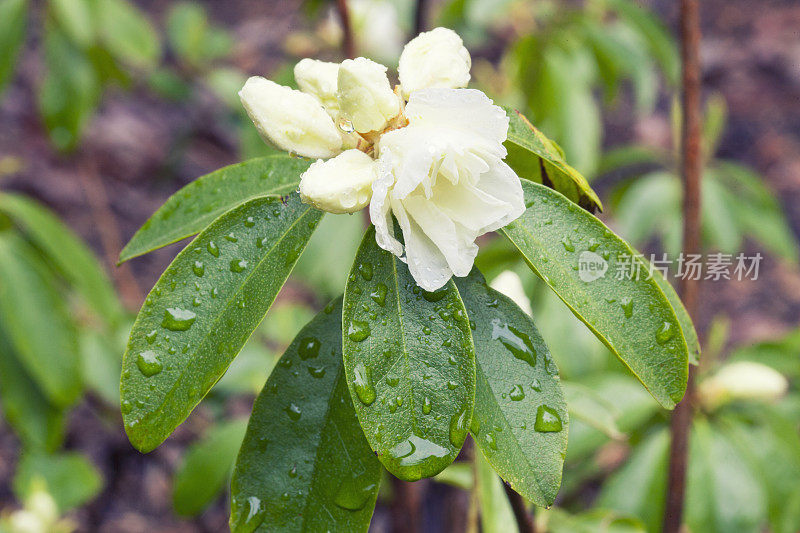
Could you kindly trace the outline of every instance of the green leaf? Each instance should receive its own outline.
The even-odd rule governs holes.
[[[684,396],[688,373],[688,349],[675,312],[655,280],[647,278],[646,268],[629,246],[606,227],[603,223],[551,189],[535,183],[522,182],[528,209],[521,217],[501,230],[521,251],[531,269],[548,284],[573,312],[635,375],[663,407],[672,408]],[[644,269],[637,280],[625,270],[630,266]],[[587,270],[593,264],[598,270]]]
[[[608,5],[614,9],[630,28],[635,29],[646,43],[650,52],[658,62],[668,82],[674,85],[677,84],[680,71],[680,60],[676,44],[670,32],[654,14],[630,0],[607,0]]]
[[[106,47],[115,58],[136,67],[144,69],[151,69],[157,66],[160,54],[160,41],[156,31],[143,12],[130,2],[125,0],[100,0],[96,3],[98,10],[101,37]]]
[[[433,477],[432,479],[437,482],[468,491],[473,489],[474,483],[473,466],[468,462],[454,462],[447,466],[444,470]]]
[[[101,89],[97,74],[88,55],[74,45],[51,23],[45,26],[44,44],[46,73],[38,94],[38,105],[51,139],[56,148],[63,151],[71,150],[77,145],[99,102]]]
[[[92,44],[95,34],[94,22],[90,3],[86,0],[49,0],[48,5],[56,22],[61,30],[69,37],[74,44],[82,48],[87,48]]]
[[[342,363],[341,298],[330,304],[301,331],[282,357],[256,401],[245,438],[237,462],[232,485],[232,505],[231,528],[235,533],[256,531],[367,531],[377,496],[381,469],[366,441],[356,419],[346,382]]]
[[[225,212],[254,198],[271,194],[286,195],[297,189],[301,175],[311,163],[284,154],[251,160],[226,167],[197,179],[171,196],[136,233],[120,254],[120,263],[131,259],[198,233]]]
[[[57,406],[67,406],[77,399],[81,392],[80,361],[78,354],[76,333],[62,298],[56,290],[55,283],[40,260],[25,242],[12,236],[1,236],[0,244],[0,321],[22,364],[30,375],[39,385],[50,400]]]
[[[36,486],[38,480],[44,480],[48,491],[52,496],[62,513],[82,505],[90,501],[98,495],[103,486],[103,479],[101,474],[95,466],[83,455],[79,453],[61,453],[54,455],[32,454],[25,454],[20,461],[13,482],[13,489],[18,499],[25,500]]]
[[[661,430],[650,435],[636,447],[631,455],[621,468],[605,481],[596,504],[597,507],[611,509],[640,518],[647,526],[647,531],[660,531],[663,518],[663,513],[666,490],[667,466],[667,455],[669,447],[669,433],[665,430]]]
[[[52,405],[23,368],[4,332],[0,331],[0,395],[3,413],[10,426],[14,428],[24,447],[29,450],[42,451],[54,451],[62,443],[64,432],[64,420],[63,411]]]
[[[121,319],[124,312],[116,295],[115,290],[102,267],[89,248],[73,232],[48,210],[34,201],[23,196],[9,193],[0,193],[0,211],[10,217],[27,235],[34,245],[44,253],[50,261],[94,310],[107,325],[116,325]]]
[[[369,443],[389,472],[402,479],[411,481],[437,474],[455,459],[464,441],[472,416],[475,391],[475,363],[472,337],[464,305],[452,280],[435,292],[427,293],[417,286],[405,263],[377,246],[374,229],[370,227],[366,233],[355,259],[345,291],[343,319],[343,349],[347,379],[359,421]]]
[[[536,128],[518,111],[506,109],[510,122],[507,140],[505,144],[508,151],[506,161],[522,179],[544,184],[558,191],[588,211],[602,210],[602,205],[598,197],[584,177],[577,171],[566,163],[560,149],[540,131]]]
[[[701,347],[697,332],[690,315],[684,306],[682,301],[670,282],[664,277],[660,270],[652,268],[652,278],[658,285],[672,307],[678,321],[687,344],[689,361],[692,365],[698,365],[701,352]]]
[[[28,4],[27,0],[0,0],[0,94],[2,93],[6,85],[12,78],[17,62],[18,55],[24,44]]]
[[[184,516],[195,516],[204,510],[222,491],[228,480],[247,427],[247,420],[236,420],[220,424],[212,428],[202,440],[190,446],[175,476],[173,495],[173,505],[176,512]]]
[[[171,9],[167,17],[166,32],[171,47],[179,59],[192,67],[202,66],[204,42],[208,29],[208,20],[204,8],[194,2],[177,2]]]
[[[616,420],[618,413],[614,405],[598,393],[582,384],[574,382],[561,382],[566,397],[570,415],[572,419],[578,419],[600,431],[610,438],[619,439],[623,437],[617,425]]]
[[[224,214],[189,244],[166,270],[150,293],[133,327],[124,359],[121,386],[122,404],[126,430],[134,446],[145,452],[154,449],[181,423],[223,374],[264,316],[282,286],[323,214],[303,204],[294,192],[283,204],[281,197],[269,196],[254,199]]]
[[[567,406],[557,376],[557,369],[543,340],[530,317],[509,298],[487,286],[481,274],[475,269],[467,278],[457,278],[457,285],[471,321],[476,326],[473,334],[476,356],[476,383],[475,406],[471,431],[478,447],[495,470],[514,490],[537,505],[548,506],[555,500],[561,481],[563,459],[567,446],[568,422]]]
[[[474,459],[475,463],[476,485],[478,500],[480,507],[481,529],[482,533],[518,533],[516,522],[501,480],[494,471],[482,454],[476,454]]]
[[[690,442],[690,456],[687,477],[686,510],[685,521],[691,530],[725,533],[733,531],[762,531],[767,515],[765,495],[759,481],[744,459],[724,434],[703,420],[699,419],[694,422]]]

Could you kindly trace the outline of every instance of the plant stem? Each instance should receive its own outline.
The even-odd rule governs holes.
[[[427,26],[426,22],[427,8],[427,0],[417,0],[416,3],[414,23],[414,34],[412,37],[417,35],[425,30]]]
[[[511,506],[514,515],[517,523],[519,533],[536,533],[536,529],[533,517],[528,511],[527,506],[523,498],[507,484],[503,483],[504,488]]]
[[[355,58],[355,43],[347,0],[337,0],[337,6],[343,30],[343,52],[346,58]]]
[[[701,134],[701,76],[699,49],[701,36],[698,0],[681,0],[681,15],[682,91],[683,117],[681,135],[682,169],[684,188],[683,213],[684,222],[683,233],[683,254],[697,254],[701,253],[700,230],[701,181],[702,173]],[[681,527],[685,496],[689,438],[691,429],[694,392],[694,369],[690,365],[686,393],[673,413],[671,423],[671,442],[666,500],[663,524],[663,533],[678,533]],[[681,279],[680,290],[683,302],[691,317],[697,317],[699,280],[686,276]]]

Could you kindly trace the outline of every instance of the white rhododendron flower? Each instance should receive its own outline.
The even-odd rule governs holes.
[[[429,292],[442,287],[453,275],[466,276],[472,268],[478,250],[476,238],[506,225],[521,215],[525,209],[520,179],[503,160],[509,120],[505,112],[480,91],[462,88],[469,82],[470,57],[457,33],[441,27],[417,37],[406,46],[399,60],[400,85],[392,89],[384,66],[362,57],[336,65],[304,58],[295,68],[295,75],[301,91],[295,91],[260,78],[250,78],[240,94],[245,107],[263,136],[278,146],[299,155],[321,158],[302,175],[299,190],[303,201],[325,211],[337,213],[354,212],[369,205],[371,222],[375,225],[377,244],[405,261],[418,285]],[[395,233],[395,221],[402,232],[402,241]]]
[[[507,155],[503,143],[506,138],[509,120],[504,111],[495,105],[480,91],[468,89],[423,89],[412,93],[405,111],[410,125],[382,135],[379,144],[379,176],[374,185],[370,213],[379,246],[399,256],[404,252],[410,271],[422,289],[430,291],[440,288],[454,275],[461,277],[468,275],[478,251],[475,241],[478,236],[502,227],[520,216],[525,210],[520,180],[512,169],[501,160]],[[395,238],[390,214],[395,216],[403,233],[405,247]]]
[[[316,98],[308,94],[285,87],[260,77],[250,77],[239,94],[245,109],[261,135],[278,147],[290,152],[307,157],[325,158],[335,156],[342,149],[342,138],[337,127]]]
[[[453,31],[443,28],[437,28],[431,31],[420,34],[406,45],[399,62],[398,71],[403,93],[407,97],[414,91],[425,88],[461,88],[466,87],[470,79],[471,58],[460,37]]]
[[[298,62],[294,69],[294,76],[300,90],[317,98],[331,116],[338,117],[339,108],[336,91],[338,82],[339,64],[306,58]]]
[[[345,60],[339,68],[337,96],[342,117],[350,122],[355,131],[362,133],[381,130],[386,126],[389,120],[397,116],[400,110],[400,103],[397,95],[393,92],[386,74],[387,67],[365,58],[361,57],[354,60]]]
[[[300,195],[304,202],[308,203],[321,210],[336,213],[349,213],[362,209],[368,205],[372,194],[371,186],[376,176],[376,167],[372,158],[363,152],[355,149],[349,149],[329,161],[320,160],[313,164],[303,176],[299,189]]]

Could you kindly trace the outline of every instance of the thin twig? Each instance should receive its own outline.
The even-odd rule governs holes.
[[[414,36],[415,36],[424,31],[427,27],[427,0],[417,0],[416,5],[415,11],[414,26]]]
[[[527,506],[523,498],[507,484],[503,482],[503,485],[517,523],[519,533],[536,533],[536,529],[533,517],[528,511]]]
[[[347,0],[337,0],[337,6],[343,30],[343,53],[348,58],[355,58],[355,43],[352,26]]]
[[[681,135],[682,143],[682,170],[684,186],[683,215],[684,220],[683,237],[683,253],[688,254],[697,254],[701,252],[700,229],[701,183],[702,169],[701,138],[701,76],[699,49],[701,36],[698,0],[681,0],[681,40],[683,71],[682,76],[682,90],[683,118]],[[681,527],[685,496],[689,437],[693,415],[694,381],[694,367],[690,366],[686,392],[683,399],[674,411],[671,422],[671,442],[666,500],[663,527],[664,533],[677,533]],[[681,279],[680,292],[686,309],[693,318],[697,318],[699,281],[686,276]]]

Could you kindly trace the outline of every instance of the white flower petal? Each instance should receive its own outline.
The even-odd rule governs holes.
[[[402,203],[395,200],[392,204],[392,210],[396,217],[401,228],[405,242],[405,260],[408,265],[409,270],[418,285],[425,290],[431,292],[443,287],[454,274],[449,267],[446,259],[436,244],[429,238],[418,224],[408,216]]]
[[[306,157],[325,158],[331,157],[341,152],[342,138],[338,129],[316,98],[308,94],[279,85],[262,77],[250,77],[239,93],[243,106],[263,138],[280,148]]]
[[[386,125],[388,121],[398,115],[400,110],[400,103],[398,98],[392,90],[386,72],[388,68],[363,57],[352,60],[345,60],[341,65],[338,73],[337,96],[342,118],[350,121],[356,131],[363,133],[382,130]]]
[[[337,90],[339,64],[305,58],[296,64],[294,71],[294,76],[300,90],[317,98],[322,104],[331,117],[335,118],[338,114],[339,108],[336,94]]]
[[[408,98],[413,92],[423,89],[435,87],[448,88],[459,88],[466,87],[470,79],[471,58],[460,37],[450,29],[440,27],[431,31],[422,33],[406,44],[399,62],[398,72],[404,96]]]
[[[302,175],[299,189],[301,197],[304,202],[324,211],[335,213],[351,213],[362,209],[369,204],[372,194],[372,184],[377,176],[377,162],[364,153],[358,150],[351,149],[345,151],[334,158],[326,161],[320,160],[311,165],[307,171]]]
[[[409,269],[419,285],[428,290],[441,287],[451,275],[466,276],[472,268],[478,249],[475,241],[480,235],[506,225],[524,213],[523,191],[518,177],[501,159],[507,154],[502,144],[506,137],[508,125],[506,114],[479,91],[452,89],[426,89],[413,94],[407,108],[410,124],[406,127],[383,134],[377,146],[380,164],[380,176],[373,186],[373,200],[369,210],[376,229],[376,239],[381,247],[401,257],[404,249]],[[405,247],[393,236],[391,214],[396,217],[402,230]]]

